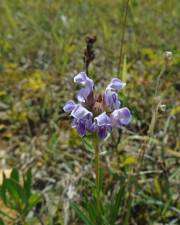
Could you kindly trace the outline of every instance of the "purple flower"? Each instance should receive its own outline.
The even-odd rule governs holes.
[[[92,113],[87,110],[87,109],[82,106],[83,105],[78,104],[73,110],[70,115],[73,117],[72,126],[72,127],[77,129],[77,130],[80,135],[80,136],[84,136],[86,134],[87,130],[90,130],[92,125]]]
[[[111,110],[118,109],[120,106],[120,101],[118,99],[118,94],[115,92],[113,91],[116,91],[122,88],[127,84],[123,82],[117,78],[113,78],[110,83],[107,87],[106,90],[104,94],[104,99],[106,106],[110,108]]]
[[[113,78],[110,83],[107,87],[106,90],[115,90],[116,91],[121,89],[127,84],[123,82],[117,78]]]
[[[63,108],[64,111],[69,113],[70,112],[75,108],[77,104],[72,100],[70,100],[66,102]]]
[[[74,77],[74,82],[83,85],[84,87],[80,89],[77,93],[77,98],[80,103],[76,104],[72,99],[66,102],[63,108],[65,112],[69,113],[72,118],[72,127],[75,128],[82,137],[86,135],[87,132],[96,132],[98,137],[102,139],[106,138],[109,132],[111,132],[113,127],[121,127],[122,125],[126,125],[130,122],[131,118],[131,114],[128,108],[124,107],[125,108],[120,108],[120,102],[118,98],[118,94],[115,92],[117,91],[125,86],[126,84],[117,78],[113,78],[110,83],[107,87],[103,95],[94,95],[93,91],[94,83],[86,74],[85,72],[81,72]]]
[[[107,135],[109,130],[109,133],[112,129],[111,120],[109,116],[104,112],[98,116],[94,119],[95,123],[94,121],[95,130],[97,131],[97,134],[100,139],[104,139]]]
[[[128,125],[131,119],[131,114],[128,108],[127,107],[123,107],[123,108],[115,110],[111,113],[112,124],[116,127],[119,127],[123,125]]]
[[[81,84],[81,85],[85,86],[85,87],[79,90],[77,94],[77,98],[79,102],[85,102],[90,94],[92,91],[93,93],[93,89],[94,83],[92,79],[91,81],[90,77],[89,79],[85,72],[81,72],[74,77],[74,82],[77,83]]]
[[[114,92],[113,92],[110,90],[106,90],[105,94],[104,95],[104,99],[106,106],[110,108],[111,110],[118,109],[120,106],[120,101],[118,99],[118,94]]]

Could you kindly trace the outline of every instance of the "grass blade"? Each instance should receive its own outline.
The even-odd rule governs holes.
[[[87,225],[94,225],[89,219],[82,211],[77,205],[78,204],[72,203],[71,202],[71,206],[82,221]]]

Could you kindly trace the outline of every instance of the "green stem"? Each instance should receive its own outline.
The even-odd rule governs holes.
[[[166,64],[164,65],[163,66],[161,70],[159,75],[158,76],[155,90],[155,97],[157,97],[159,90],[160,82],[161,78],[166,70]]]
[[[99,147],[98,140],[94,140],[94,144],[95,156],[95,169],[96,179],[96,183],[97,199],[97,206],[99,209],[100,203],[100,162],[99,151]]]
[[[95,153],[96,167],[96,186],[99,193],[99,189],[100,183],[99,185],[100,181],[99,182],[100,179],[99,169],[100,170],[99,160],[100,162],[99,157],[99,147],[97,141],[95,144]]]

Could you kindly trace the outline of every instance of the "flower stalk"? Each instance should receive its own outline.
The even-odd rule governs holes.
[[[95,169],[96,179],[96,183],[97,193],[101,192],[100,191],[100,164],[99,149],[99,145],[97,140],[96,139],[94,144],[95,152]]]
[[[98,210],[100,206],[100,159],[99,148],[99,144],[97,138],[95,138],[94,141],[95,161],[95,167],[96,183],[96,191],[97,205]]]

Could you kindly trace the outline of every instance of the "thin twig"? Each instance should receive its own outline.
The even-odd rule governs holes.
[[[159,90],[160,82],[161,78],[166,70],[166,64],[164,64],[162,68],[158,77],[157,76],[157,80],[155,92],[155,96],[156,98]]]

